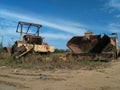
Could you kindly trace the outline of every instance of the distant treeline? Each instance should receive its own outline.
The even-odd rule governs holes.
[[[55,53],[65,53],[71,51],[68,49],[55,49]]]

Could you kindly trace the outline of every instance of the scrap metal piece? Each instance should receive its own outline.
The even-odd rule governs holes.
[[[120,51],[119,52],[118,43],[118,38],[117,34],[113,34],[116,36],[111,36],[104,34],[103,36],[99,35],[95,35],[91,32],[86,32],[84,36],[75,36],[70,39],[67,43],[67,47],[71,49],[72,53],[75,55],[79,55],[83,56],[86,55],[90,56],[91,55],[96,56],[96,55],[101,57],[105,57],[105,56],[110,58],[114,57],[115,59],[117,58]]]

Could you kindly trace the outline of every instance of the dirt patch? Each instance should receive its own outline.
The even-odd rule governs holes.
[[[89,65],[87,68],[73,69],[67,69],[69,68],[62,69],[58,69],[58,68],[51,70],[42,70],[39,68],[28,69],[22,68],[16,68],[4,67],[0,68],[0,73],[1,71],[0,78],[0,90],[38,90],[120,90],[120,84],[119,86],[120,80],[120,59],[117,61],[109,62],[109,64],[105,64],[110,66],[104,66],[104,64],[98,62],[99,68],[96,65],[95,67],[96,63],[95,61],[93,65],[92,62],[80,62],[82,63],[78,65],[80,65],[84,64]],[[93,68],[94,69],[87,69],[89,66]],[[73,64],[71,61],[70,64]]]
[[[12,90],[17,90],[17,88],[21,89],[28,88],[30,87],[28,87],[18,83],[13,82],[1,81],[0,79],[0,90],[9,90],[7,89]]]

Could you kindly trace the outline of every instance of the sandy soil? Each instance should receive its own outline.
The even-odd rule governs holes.
[[[0,90],[120,90],[120,62],[119,60],[117,61],[113,61],[111,62],[111,66],[107,68],[94,70],[81,70],[83,69],[77,70],[59,70],[49,71],[33,70],[23,69],[17,68],[15,69],[4,66],[0,67]]]

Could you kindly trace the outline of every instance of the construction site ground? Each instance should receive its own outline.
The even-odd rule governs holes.
[[[116,61],[112,61],[109,63],[111,63],[110,67],[93,70],[87,70],[81,69],[77,70],[59,69],[54,70],[50,71],[44,71],[37,69],[29,69],[15,68],[11,68],[7,66],[1,66],[0,69],[0,90],[120,90],[120,58]]]

